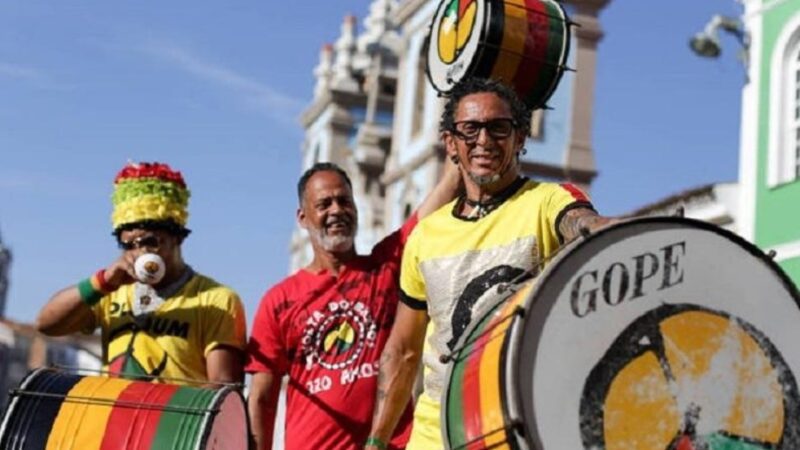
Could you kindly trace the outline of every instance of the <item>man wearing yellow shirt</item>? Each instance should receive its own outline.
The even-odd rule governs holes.
[[[242,382],[246,324],[242,302],[234,291],[195,271],[183,261],[181,246],[190,231],[186,228],[189,192],[181,174],[160,163],[131,163],[121,170],[115,180],[112,221],[121,256],[112,264],[77,284],[58,291],[38,314],[37,327],[43,333],[55,336],[101,328],[104,368],[112,376],[186,384],[193,382]],[[164,270],[161,280],[142,280],[141,272],[137,275],[134,265],[137,258],[146,254],[163,262]]]
[[[401,301],[390,337],[382,354],[377,399],[370,442],[379,444],[366,447],[373,450],[389,436],[412,390],[420,360],[424,361],[424,390],[417,403],[411,437],[407,450],[441,449],[440,398],[445,382],[446,366],[438,360],[441,355],[449,354],[471,322],[499,300],[498,284],[522,282],[536,275],[544,262],[563,243],[577,236],[582,228],[595,229],[612,220],[598,216],[585,194],[571,184],[539,183],[520,176],[518,157],[529,131],[530,112],[511,89],[493,80],[467,79],[452,90],[443,111],[440,127],[447,154],[460,169],[466,193],[422,220],[410,236],[403,255],[400,280]],[[426,342],[426,329],[430,320],[432,329]]]

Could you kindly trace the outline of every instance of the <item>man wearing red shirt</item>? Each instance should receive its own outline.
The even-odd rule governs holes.
[[[305,172],[298,184],[299,207],[297,213],[298,222],[309,234],[314,256],[311,263],[271,288],[263,298],[255,317],[248,349],[247,372],[253,374],[248,402],[252,430],[257,450],[270,449],[281,376],[288,375],[285,449],[343,450],[360,449],[365,445],[371,424],[380,354],[391,330],[397,306],[400,260],[406,240],[419,219],[429,214],[455,197],[460,178],[457,166],[448,163],[441,181],[401,228],[380,241],[368,255],[357,255],[354,244],[357,227],[357,214],[349,178],[341,168],[331,163],[318,163]],[[410,402],[390,442],[381,444],[395,449],[404,447],[409,435],[413,409]]]

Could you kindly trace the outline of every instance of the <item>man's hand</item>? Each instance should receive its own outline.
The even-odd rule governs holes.
[[[136,257],[132,252],[125,252],[115,261],[105,269],[104,275],[106,284],[112,289],[115,290],[124,285],[130,284],[136,281],[134,265]]]

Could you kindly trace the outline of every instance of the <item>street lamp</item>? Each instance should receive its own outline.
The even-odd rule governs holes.
[[[736,19],[720,15],[715,15],[709,21],[702,32],[697,33],[689,42],[691,49],[698,55],[702,57],[715,58],[719,56],[721,52],[721,48],[718,30],[722,30],[736,37],[739,42],[742,46],[739,57],[747,68],[748,58],[749,37],[742,23]]]

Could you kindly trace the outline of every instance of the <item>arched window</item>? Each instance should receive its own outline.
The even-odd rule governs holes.
[[[793,176],[794,180],[800,179],[800,39],[797,39],[791,53],[792,57],[788,65],[788,74],[787,79],[791,88],[787,97],[791,106],[784,111],[785,128],[784,133],[787,152],[792,154]]]
[[[767,183],[771,187],[800,180],[800,14],[798,14],[784,30],[777,40],[771,63],[771,68],[769,120],[768,169]]]

